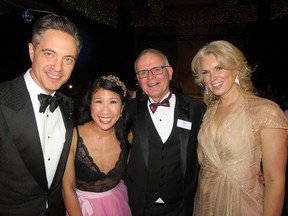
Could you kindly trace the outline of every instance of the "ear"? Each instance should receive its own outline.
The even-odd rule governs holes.
[[[34,53],[35,49],[32,43],[29,43],[28,46],[30,60],[33,62],[34,57]]]
[[[120,114],[121,112],[121,117],[122,115],[122,111],[123,113],[124,107],[126,105],[122,105],[121,110]]]
[[[169,79],[170,80],[172,80],[173,74],[173,69],[170,65],[167,69],[168,69]]]

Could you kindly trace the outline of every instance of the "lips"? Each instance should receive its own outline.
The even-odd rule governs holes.
[[[153,87],[159,84],[159,82],[155,83],[149,83],[148,85],[149,87]]]
[[[218,83],[212,84],[211,83],[212,87],[218,87],[222,85],[224,83],[222,82]]]
[[[47,73],[48,76],[54,79],[58,79],[62,76],[57,76],[50,73]]]
[[[99,117],[101,122],[105,123],[109,123],[110,122],[112,118],[110,117]]]

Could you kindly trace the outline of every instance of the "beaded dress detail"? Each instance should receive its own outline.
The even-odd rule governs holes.
[[[258,216],[263,215],[264,185],[258,180],[258,173],[260,169],[262,150],[261,152],[260,131],[266,128],[279,128],[288,129],[288,121],[279,106],[272,101],[254,96],[247,96],[241,94],[231,110],[226,115],[220,124],[213,124],[213,118],[217,109],[218,103],[208,109],[204,117],[198,136],[199,143],[198,148],[198,156],[201,167],[198,186],[194,206],[194,216]]]

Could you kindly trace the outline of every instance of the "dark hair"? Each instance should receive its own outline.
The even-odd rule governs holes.
[[[95,80],[92,84],[88,93],[88,99],[87,101],[90,107],[90,103],[93,95],[96,90],[100,88],[104,88],[103,89],[112,91],[118,94],[120,97],[123,104],[125,103],[126,89],[126,87],[122,81],[117,77],[112,75],[107,75],[109,76],[103,76]]]
[[[94,93],[99,89],[101,88],[103,89],[112,91],[116,93],[120,96],[122,104],[123,104],[123,110],[121,116],[117,122],[115,126],[116,136],[119,140],[120,142],[124,144],[128,144],[128,142],[127,138],[131,128],[131,123],[129,115],[126,113],[125,106],[126,87],[125,86],[119,79],[119,78],[115,76],[110,75],[108,76],[103,76],[93,81],[88,92],[86,100],[84,103],[84,109],[82,113],[79,115],[83,118],[81,118],[80,124],[83,124],[92,120],[90,107],[92,98]]]
[[[77,45],[77,55],[79,54],[82,47],[82,43],[80,35],[76,25],[63,16],[55,14],[52,13],[44,16],[34,24],[33,30],[32,33],[32,43],[35,47],[39,44],[42,37],[45,32],[46,31],[50,29],[54,30],[58,30],[66,33],[74,37],[76,41]]]

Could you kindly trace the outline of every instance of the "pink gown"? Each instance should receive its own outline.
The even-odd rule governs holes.
[[[75,161],[76,189],[76,191],[83,216],[131,216],[131,211],[128,202],[128,198],[127,189],[122,178],[126,169],[128,155],[130,147],[128,143],[126,144],[121,143],[121,152],[118,160],[114,168],[110,170],[107,174],[103,173],[94,162],[92,157],[90,157],[88,150],[83,142],[83,139],[78,135],[77,147]],[[68,213],[65,214],[68,216]]]

